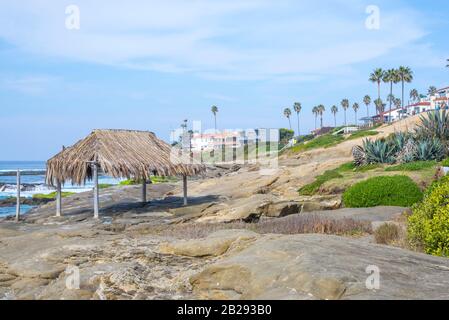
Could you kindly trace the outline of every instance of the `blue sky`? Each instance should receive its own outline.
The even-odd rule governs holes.
[[[183,119],[202,121],[203,129],[211,128],[214,122],[209,108],[214,104],[219,107],[218,124],[221,129],[289,126],[281,111],[296,101],[302,102],[301,124],[304,133],[314,128],[313,105],[324,104],[327,108],[323,123],[334,124],[329,108],[344,98],[360,103],[365,94],[376,95],[376,87],[367,81],[370,72],[376,67],[390,68],[405,65],[413,68],[415,80],[406,90],[415,88],[424,93],[431,84],[438,87],[449,86],[449,69],[445,68],[445,59],[449,57],[448,31],[449,27],[449,4],[446,0],[422,1],[364,1],[360,0],[308,1],[259,0],[255,1],[151,1],[61,0],[22,1],[0,0],[0,105],[1,111],[0,134],[0,160],[47,160],[64,145],[70,145],[96,128],[119,128],[152,130],[168,142],[170,130],[177,128]],[[73,4],[80,8],[80,30],[69,30],[65,27],[66,7]],[[380,10],[380,29],[371,31],[365,27],[367,5],[376,5]],[[342,121],[344,112],[338,112],[338,122]],[[398,85],[395,94],[401,95]],[[354,119],[351,111],[347,119]]]

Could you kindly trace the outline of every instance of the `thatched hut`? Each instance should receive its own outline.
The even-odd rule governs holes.
[[[117,178],[133,179],[137,181],[142,181],[142,201],[146,203],[146,184],[151,175],[164,176],[182,176],[184,184],[184,204],[187,204],[187,176],[197,175],[205,170],[204,166],[193,161],[189,155],[182,155],[165,142],[157,138],[154,133],[146,131],[118,130],[94,130],[91,134],[71,147],[65,148],[47,162],[46,183],[57,188],[57,216],[61,216],[61,185],[69,181],[76,185],[82,185],[89,181],[94,181],[94,216],[98,218],[99,204],[98,173],[100,169],[105,175]]]

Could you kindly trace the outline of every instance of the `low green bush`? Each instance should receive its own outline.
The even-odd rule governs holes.
[[[53,193],[45,194],[35,194],[33,195],[33,199],[50,200],[56,199],[57,192],[51,192]],[[72,192],[62,192],[61,195],[63,198],[66,197],[76,194]]]
[[[325,172],[321,175],[317,177],[316,178],[314,182],[307,185],[306,185],[298,190],[299,194],[309,196],[315,194],[324,183],[330,180],[343,177],[338,171],[338,169],[333,169],[335,170],[329,170]]]
[[[446,177],[433,184],[425,193],[423,202],[415,205],[412,209],[413,213],[408,217],[408,235],[412,246],[416,248],[423,249],[429,254],[449,257],[449,179]]]
[[[401,176],[384,176],[376,177],[357,183],[346,190],[343,195],[343,201],[345,206],[354,208],[361,207],[372,207],[384,205],[387,206],[397,206],[408,207],[418,202],[422,199],[423,195],[418,186],[408,176]]]
[[[449,167],[449,158],[444,159],[441,163],[441,165],[445,167]]]
[[[372,164],[358,167],[352,162],[348,162],[335,169],[326,171],[320,176],[316,177],[315,181],[302,187],[298,191],[300,195],[304,195],[308,196],[316,194],[320,187],[325,183],[331,180],[343,177],[342,173],[354,171],[355,172],[365,172],[380,167],[380,164]]]
[[[99,189],[105,189],[109,188],[113,186],[112,184],[99,184],[98,187],[99,185]]]
[[[402,164],[389,167],[388,167],[384,170],[388,172],[397,171],[421,171],[421,170],[433,167],[436,165],[436,161],[416,161],[414,162],[404,163]]]
[[[305,151],[318,148],[327,148],[336,145],[341,142],[345,140],[343,136],[330,134],[325,134],[307,142],[308,143],[303,143],[293,146],[290,150],[293,152],[298,152]]]
[[[362,131],[358,131],[351,134],[348,139],[355,139],[364,137],[373,136],[377,135],[379,132],[370,130],[360,130]]]

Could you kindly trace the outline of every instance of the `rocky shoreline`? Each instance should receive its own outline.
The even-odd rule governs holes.
[[[46,204],[50,202],[54,201],[54,199],[36,198],[29,198],[21,197],[20,200],[21,204],[25,205],[34,206],[39,206],[43,204]],[[0,199],[0,207],[8,207],[15,206],[17,201],[17,197],[11,197],[4,199]]]

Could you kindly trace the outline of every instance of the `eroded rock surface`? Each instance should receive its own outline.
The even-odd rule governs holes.
[[[194,290],[200,297],[210,299],[365,299],[449,299],[449,260],[406,251],[394,248],[366,243],[351,239],[333,236],[315,235],[267,235],[259,238],[248,247],[222,259],[207,267],[201,272],[190,278]],[[380,288],[376,290],[368,290],[365,283],[369,275],[365,272],[368,266],[376,266],[380,271]]]

